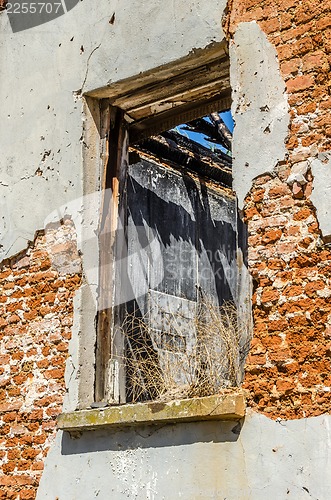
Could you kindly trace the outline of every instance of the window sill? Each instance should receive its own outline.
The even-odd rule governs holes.
[[[101,409],[81,410],[70,413],[63,413],[58,417],[57,428],[66,431],[76,431],[95,430],[103,428],[122,427],[143,424],[152,424],[216,420],[225,420],[238,419],[244,417],[245,413],[245,400],[243,391],[237,390],[235,391],[228,391],[221,394],[212,396],[188,399],[176,400],[164,403],[157,402],[141,403],[109,407]]]

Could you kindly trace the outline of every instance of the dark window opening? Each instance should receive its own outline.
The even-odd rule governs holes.
[[[226,186],[231,187],[232,183],[232,175],[231,170],[232,160],[231,156],[232,144],[232,133],[222,118],[221,113],[212,113],[207,117],[200,118],[178,126],[177,127],[140,141],[137,145],[137,149],[146,153],[150,152],[163,159],[171,162],[176,166],[180,166],[188,171],[192,171],[208,179],[212,179]],[[231,128],[231,113],[226,113],[228,122]]]
[[[178,125],[159,133],[152,127],[150,136],[146,127],[140,139],[137,126],[133,124],[131,140],[126,161],[117,145],[111,165],[118,164],[111,179],[118,178],[117,188],[119,224],[112,225],[116,234],[101,245],[114,261],[113,276],[102,278],[105,283],[113,282],[113,306],[100,311],[98,319],[99,340],[108,352],[100,365],[106,374],[96,399],[103,400],[110,404],[191,397],[215,394],[225,387],[238,386],[242,380],[244,359],[247,353],[247,345],[238,316],[238,306],[242,293],[240,276],[246,249],[246,232],[238,213],[235,195],[232,190],[232,126],[230,112],[211,112],[202,117],[183,122],[178,114]],[[120,133],[115,138],[115,147]],[[156,126],[162,130],[162,123]]]

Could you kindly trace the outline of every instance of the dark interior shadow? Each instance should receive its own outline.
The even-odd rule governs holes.
[[[131,269],[121,269],[121,288],[131,293],[123,296],[134,297],[131,285],[131,273],[135,273],[140,263],[137,257],[140,250],[145,250],[147,264],[145,272],[146,283],[150,284],[152,273],[159,273],[160,280],[154,288],[158,291],[197,302],[197,287],[208,296],[216,299],[221,306],[224,301],[235,301],[234,290],[236,291],[236,276],[232,276],[232,286],[230,286],[224,266],[231,266],[231,270],[236,271],[236,247],[237,243],[235,203],[232,199],[209,187],[201,179],[199,184],[185,173],[168,171],[164,167],[142,160],[130,165],[127,188],[128,223],[127,227],[128,253],[132,252],[136,259]],[[130,382],[132,374],[136,375],[134,368],[132,353],[145,360],[157,356],[150,338],[141,338],[145,332],[138,328],[133,328],[132,317],[143,319],[144,313],[140,310],[139,303],[146,311],[148,307],[148,295],[142,295],[139,301],[133,300],[126,302],[125,307],[130,319],[129,333],[126,339],[127,387],[127,401],[139,401],[156,397],[153,380],[150,384],[142,372],[139,375],[147,389],[140,394],[134,394],[135,390]],[[157,238],[162,250],[158,257],[162,263],[156,265],[153,271],[153,253],[150,248],[151,233]],[[152,182],[152,178],[157,179],[157,184]]]
[[[177,241],[188,242],[200,257],[203,251],[207,256],[213,275],[218,300],[220,305],[225,301],[235,301],[228,283],[220,257],[222,254],[229,263],[236,259],[237,234],[231,223],[224,220],[214,220],[211,214],[209,197],[215,197],[202,183],[200,193],[195,182],[183,173],[179,176],[182,178],[184,190],[182,196],[190,201],[191,209],[190,214],[182,205],[182,199],[170,201],[165,201],[162,195],[168,186],[167,182],[160,186],[160,195],[137,182],[134,178],[130,177],[128,185],[128,198],[133,200],[128,208],[130,216],[135,227],[143,228],[147,226],[155,233],[165,249],[171,246],[171,237]],[[192,275],[192,279],[188,279],[182,283],[184,296],[190,300],[196,300],[195,293],[197,281]],[[171,276],[167,274],[167,269],[173,269],[173,262],[167,262],[167,252],[162,253],[164,274],[163,285],[166,281],[167,292],[175,294],[172,289]],[[148,239],[143,237],[144,230],[139,232],[139,242],[142,248],[146,247]],[[224,202],[219,195],[217,200],[220,207]],[[152,166],[146,162],[140,162],[145,168]],[[210,286],[201,282],[202,288]],[[163,291],[161,282],[158,290]],[[193,261],[190,266],[194,268]]]
[[[242,427],[244,423],[244,419],[233,421],[211,421],[156,425],[136,425],[131,427],[110,429],[91,431],[84,431],[78,438],[76,433],[72,435],[68,432],[63,432],[61,447],[61,454],[66,455],[80,454],[97,452],[131,450],[142,448],[159,448],[191,445],[197,443],[211,443],[234,442],[238,440]]]

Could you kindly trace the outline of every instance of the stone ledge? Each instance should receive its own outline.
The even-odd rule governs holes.
[[[242,391],[228,391],[223,394],[197,398],[176,400],[164,403],[157,402],[139,403],[108,407],[101,409],[81,410],[69,413],[64,413],[58,416],[57,425],[58,429],[69,431],[95,430],[103,428],[114,427],[122,427],[143,424],[151,424],[185,422],[212,420],[221,420],[238,419],[244,417],[245,413],[245,399]]]

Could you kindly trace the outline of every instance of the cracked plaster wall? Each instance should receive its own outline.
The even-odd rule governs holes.
[[[48,456],[38,493],[37,500],[60,499],[70,498],[74,499],[111,498],[161,499],[180,498],[187,500],[202,498],[252,499],[256,500],[265,498],[282,499],[328,498],[331,485],[330,475],[325,473],[331,466],[329,442],[331,437],[331,418],[327,416],[291,421],[272,421],[261,415],[251,413],[246,418],[241,430],[238,422],[208,422],[133,429],[116,432],[89,432],[76,439],[71,439],[68,434],[58,433],[55,445]]]
[[[331,237],[331,196],[330,198],[331,190],[331,152],[326,152],[324,153],[320,153],[317,158],[313,159],[310,164],[311,170],[314,178],[313,183],[313,188],[311,196],[311,200],[316,209],[320,228],[324,237]]]
[[[98,88],[183,57],[196,48],[202,48],[214,41],[221,41],[224,37],[220,22],[226,4],[225,0],[219,0],[203,7],[203,16],[199,0],[180,0],[164,9],[159,9],[159,2],[146,2],[142,4],[139,0],[124,2],[104,0],[95,4],[85,1],[81,2],[67,14],[42,26],[12,34],[6,12],[0,15],[0,53],[1,67],[6,69],[0,86],[1,114],[1,181],[0,188],[1,210],[1,257],[11,256],[26,247],[27,240],[32,240],[36,230],[41,229],[48,214],[65,203],[83,195],[82,140],[82,102],[74,93]],[[114,24],[109,23],[114,12],[115,16]]]
[[[233,94],[232,112],[235,122],[233,141],[233,183],[238,199],[239,208],[243,208],[244,199],[251,187],[254,178],[267,172],[271,173],[278,162],[284,160],[286,152],[285,142],[288,132],[289,117],[287,100],[285,92],[285,84],[281,76],[275,48],[269,41],[257,23],[253,22],[240,23],[230,44],[231,76],[231,83]]]
[[[230,43],[231,83],[233,94],[232,112],[235,122],[233,142],[233,183],[238,199],[239,208],[243,208],[245,198],[252,186],[252,181],[260,175],[271,173],[280,162],[284,162],[289,154],[286,147],[290,121],[285,82],[281,75],[276,49],[269,41],[257,22],[240,22]],[[317,211],[317,217],[323,236],[329,239],[331,235],[331,226],[330,217],[331,209],[329,192],[330,188],[330,152],[317,154],[317,147],[312,144],[310,158],[299,161],[295,159],[295,152],[292,152],[291,158],[294,163],[287,181],[295,196],[307,183],[307,174],[310,168],[314,178],[311,200]]]
[[[12,34],[6,11],[0,14],[0,62],[3,73],[0,89],[1,154],[0,159],[0,261],[19,253],[33,239],[37,231],[67,215],[72,217],[76,226],[78,246],[82,253],[85,289],[76,297],[74,329],[67,374],[70,393],[65,403],[65,409],[74,409],[79,403],[83,408],[90,403],[93,396],[94,332],[95,303],[98,268],[98,250],[95,232],[97,228],[99,208],[100,157],[98,125],[98,107],[92,99],[86,107],[81,97],[82,93],[113,83],[185,57],[196,49],[202,49],[214,42],[221,42],[224,37],[220,22],[226,4],[226,0],[217,0],[211,5],[204,5],[203,16],[199,0],[179,0],[162,10],[156,1],[142,3],[138,0],[123,2],[103,0],[95,4],[85,1],[80,2],[68,13],[44,25]]]

